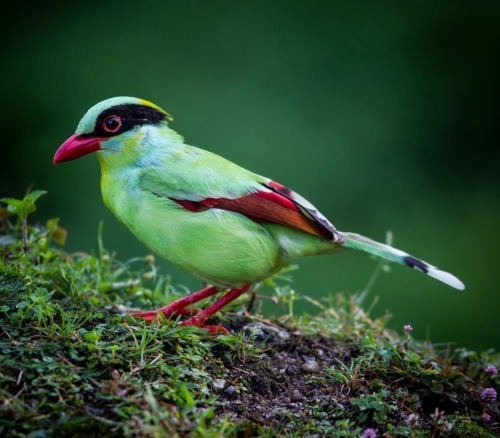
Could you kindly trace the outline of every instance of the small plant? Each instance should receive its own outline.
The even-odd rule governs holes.
[[[5,198],[0,199],[3,203],[7,204],[7,212],[16,215],[20,219],[22,226],[22,232],[23,248],[26,252],[28,245],[28,232],[27,219],[29,215],[36,211],[36,202],[39,198],[47,193],[45,190],[36,190],[26,194],[23,199]],[[1,216],[6,217],[5,213]]]
[[[390,410],[396,411],[398,409],[396,405],[387,400],[389,396],[389,391],[384,389],[378,392],[367,395],[362,395],[352,400],[351,404],[359,409],[360,413],[358,417],[361,423],[365,423],[371,416],[371,420],[379,424],[385,424]]]

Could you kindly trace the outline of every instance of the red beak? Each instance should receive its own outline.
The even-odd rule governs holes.
[[[54,155],[53,162],[55,164],[76,159],[101,149],[100,145],[100,141],[106,140],[103,138],[90,138],[82,137],[76,134],[74,134],[63,143]]]

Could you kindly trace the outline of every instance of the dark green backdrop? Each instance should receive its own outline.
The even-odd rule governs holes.
[[[50,193],[40,201],[39,218],[57,215],[69,231],[68,250],[95,250],[98,222],[104,220],[105,245],[123,259],[148,252],[101,204],[98,162],[93,156],[53,168],[52,157],[58,146],[71,134],[83,113],[94,103],[115,95],[139,96],[157,103],[174,116],[173,127],[185,136],[188,143],[209,149],[293,188],[315,203],[339,229],[355,231],[383,240],[387,229],[394,232],[395,244],[459,276],[468,287],[463,294],[409,269],[394,266],[390,275],[382,274],[371,294],[380,298],[374,312],[377,316],[388,310],[394,315],[391,326],[414,325],[414,336],[476,348],[499,347],[499,269],[500,157],[498,145],[499,47],[499,2],[351,2],[262,1],[164,2],[84,2],[79,7],[44,4],[44,10],[20,9],[3,18],[1,89],[3,105],[1,116],[2,147],[0,196],[21,196],[30,184]],[[364,254],[351,253],[334,257],[317,257],[301,261],[294,283],[297,292],[316,296],[344,290],[359,291],[366,285],[376,263]],[[172,274],[174,283],[196,288],[200,283],[162,263],[160,272]]]

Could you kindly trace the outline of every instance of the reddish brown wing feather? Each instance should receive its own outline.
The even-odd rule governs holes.
[[[237,199],[224,199],[214,207],[240,213],[256,221],[277,223],[301,230],[313,235],[329,240],[331,239],[331,235],[329,231],[324,228],[318,223],[305,216],[295,204],[287,199],[276,193],[268,192],[256,192],[256,193]]]
[[[309,218],[301,210],[293,201],[278,193],[274,192],[258,191],[258,192],[236,199],[210,198],[198,201],[171,199],[185,208],[196,213],[212,208],[216,208],[236,212],[244,215],[255,221],[262,222],[270,222],[288,226],[328,240],[332,240],[332,233],[318,222]]]

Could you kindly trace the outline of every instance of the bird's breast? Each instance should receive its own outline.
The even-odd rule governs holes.
[[[123,224],[124,223],[141,242],[156,253],[179,268],[213,284],[225,286],[253,283],[269,276],[282,266],[282,261],[277,243],[265,227],[239,214],[214,208],[197,213],[188,210],[166,197],[158,196],[148,191],[141,190],[139,184],[134,184],[134,176],[109,178],[103,175],[102,182],[102,190],[104,202]]]

